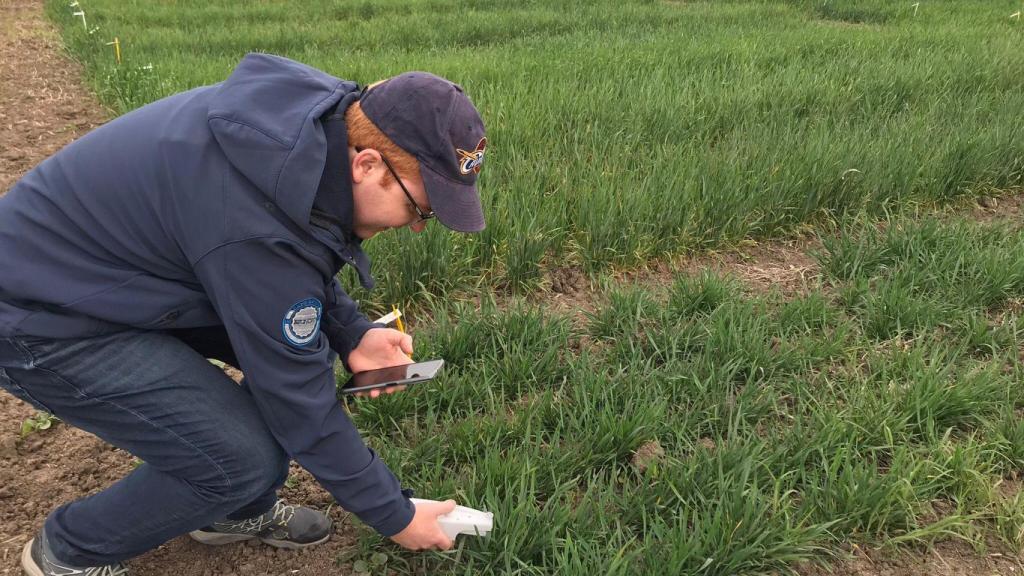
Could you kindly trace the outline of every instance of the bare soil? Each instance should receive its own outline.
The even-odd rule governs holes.
[[[853,547],[829,566],[822,566],[805,563],[795,566],[797,574],[802,576],[991,576],[1018,575],[1024,573],[1024,568],[1019,559],[1006,553],[993,551],[986,553],[979,552],[963,541],[953,540],[938,543],[930,549],[914,552],[904,551],[897,553],[885,550],[876,550]]]
[[[0,0],[0,122],[0,192],[6,191],[24,172],[80,135],[106,121],[108,114],[84,87],[79,67],[65,57],[59,37],[42,16],[41,2],[26,0]]]
[[[64,54],[58,35],[42,15],[42,0],[0,0],[0,193],[6,191],[26,171],[69,142],[111,117],[84,86],[79,66]],[[132,456],[88,434],[62,424],[21,437],[19,425],[35,411],[9,395],[0,392],[0,576],[19,575],[18,557],[22,546],[36,533],[48,513],[61,503],[95,493],[129,472],[136,462]],[[260,545],[206,547],[182,536],[128,563],[136,575],[185,576],[327,574],[351,573],[351,564],[345,561],[354,551],[356,526],[306,472],[293,465],[293,475],[281,494],[290,501],[329,511],[335,523],[333,538],[326,544],[301,552],[278,550]],[[802,293],[819,276],[805,241],[755,244],[721,254],[652,264],[648,269],[621,273],[619,281],[666,285],[676,273],[710,268],[739,277],[753,292],[778,288],[789,294]],[[825,567],[807,565],[795,567],[804,576],[831,574],[858,576],[961,575],[1021,574],[1023,569],[1017,559],[1000,553],[980,553],[960,541],[942,542],[929,551],[890,553],[852,548],[848,556]],[[551,272],[549,302],[555,311],[594,309],[594,291],[580,270],[568,269]],[[1019,218],[1021,202],[1016,198],[1000,206]],[[661,447],[652,445],[639,458],[657,460]],[[992,206],[981,206],[985,215],[1001,211]]]

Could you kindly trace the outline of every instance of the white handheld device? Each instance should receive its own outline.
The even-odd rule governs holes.
[[[461,506],[457,506],[452,512],[438,517],[438,523],[447,536],[453,540],[460,534],[486,536],[493,529],[493,513]],[[423,503],[436,501],[416,498],[409,499],[416,505]]]

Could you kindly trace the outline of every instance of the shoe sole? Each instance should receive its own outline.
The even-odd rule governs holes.
[[[199,542],[206,545],[219,546],[250,540],[257,537],[252,535],[236,534],[213,533],[197,530],[189,533],[190,537]],[[258,538],[261,542],[276,548],[287,549],[300,549],[326,542],[330,537],[329,533],[322,538],[313,542],[301,543],[285,540],[279,540],[271,538]]]
[[[23,572],[26,576],[44,576],[42,571],[31,557],[31,550],[34,540],[35,539],[30,539],[23,549],[21,556],[21,564]]]

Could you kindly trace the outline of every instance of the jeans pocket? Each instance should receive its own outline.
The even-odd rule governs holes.
[[[5,368],[0,367],[0,388],[4,389],[17,398],[31,405],[38,410],[49,413],[54,413],[49,408],[39,401],[13,379],[9,373]]]

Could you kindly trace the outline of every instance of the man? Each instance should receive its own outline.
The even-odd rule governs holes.
[[[431,217],[461,233],[482,231],[484,222],[476,181],[487,143],[479,114],[457,85],[427,73],[407,73],[365,89],[301,64],[271,55],[248,55],[225,82],[171,96],[120,117],[76,141],[28,173],[0,202],[0,386],[26,401],[139,457],[145,463],[104,491],[57,508],[22,553],[23,568],[31,575],[127,574],[122,562],[185,532],[203,543],[220,544],[255,538],[278,547],[299,548],[327,540],[331,523],[322,513],[278,501],[276,491],[286,480],[290,458],[307,468],[343,507],[408,549],[450,548],[451,544],[435,518],[454,509],[454,501],[414,506],[384,463],[366,445],[337,402],[332,363],[339,357],[352,372],[410,362],[411,337],[368,321],[339,286],[334,274],[346,264],[355,268],[367,289],[373,284],[361,242],[382,231],[407,226],[419,233]],[[218,358],[244,370],[245,384],[238,386],[206,360]]]

